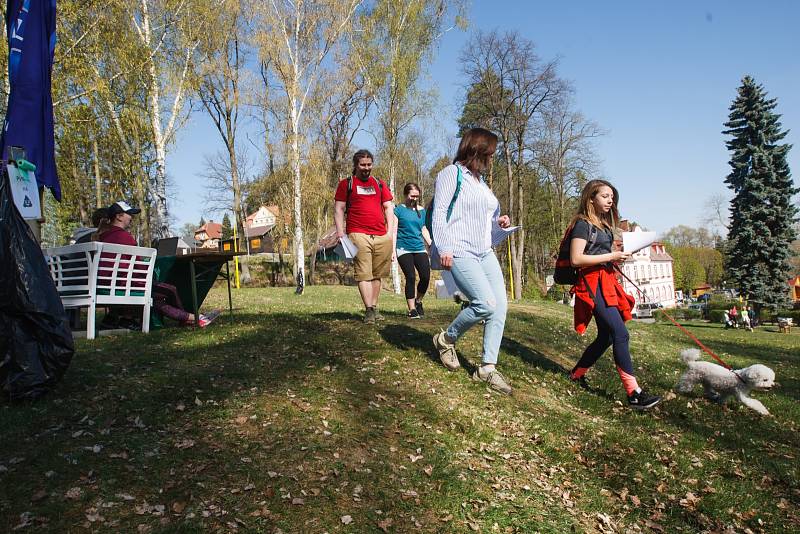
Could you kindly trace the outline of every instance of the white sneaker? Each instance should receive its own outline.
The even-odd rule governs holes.
[[[479,367],[472,375],[472,379],[475,381],[482,381],[487,383],[490,388],[507,395],[512,395],[513,390],[504,377],[497,369],[483,373],[482,374],[483,367]]]
[[[434,335],[432,339],[435,347],[439,352],[440,360],[447,369],[454,371],[460,368],[460,364],[458,360],[454,343],[450,343],[446,341],[444,330],[439,333]]]

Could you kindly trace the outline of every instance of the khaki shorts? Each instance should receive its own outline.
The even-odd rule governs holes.
[[[389,276],[390,272],[392,252],[392,238],[388,233],[380,236],[361,233],[351,233],[347,235],[359,250],[354,259],[354,277],[357,282],[374,280]]]

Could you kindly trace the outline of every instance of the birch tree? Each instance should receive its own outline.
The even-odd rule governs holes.
[[[402,134],[414,119],[430,107],[430,100],[418,88],[423,64],[432,57],[436,43],[444,33],[455,27],[456,23],[463,25],[463,2],[456,0],[377,0],[360,19],[359,30],[354,41],[356,56],[362,58],[362,73],[374,98],[382,141],[381,166],[388,171],[388,185],[393,195],[397,194],[397,163]],[[395,292],[400,293],[400,279],[397,261],[392,263],[392,279]],[[452,24],[444,28],[452,15]]]
[[[128,17],[139,43],[146,51],[144,67],[149,123],[155,157],[155,171],[151,188],[155,210],[153,234],[157,237],[169,236],[169,212],[167,202],[167,176],[166,161],[167,147],[175,138],[177,130],[183,123],[182,114],[186,111],[184,101],[188,89],[187,84],[194,51],[199,44],[198,36],[204,29],[196,26],[192,16],[196,6],[188,0],[137,0],[128,5]]]
[[[303,140],[307,138],[302,121],[308,100],[319,80],[324,67],[324,62],[345,32],[349,31],[354,15],[362,0],[271,0],[253,5],[256,31],[254,36],[262,61],[268,61],[271,72],[279,85],[288,121],[287,132],[289,151],[289,162],[292,173],[294,248],[296,275],[302,288],[305,277],[305,249],[303,241],[301,152]]]

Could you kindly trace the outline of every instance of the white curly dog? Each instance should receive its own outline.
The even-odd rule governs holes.
[[[681,359],[686,363],[688,368],[681,376],[676,386],[676,390],[680,393],[685,394],[692,392],[696,385],[702,384],[704,389],[706,398],[723,404],[729,396],[735,396],[741,403],[763,415],[769,415],[767,408],[759,401],[748,396],[750,390],[768,390],[775,384],[775,374],[773,370],[763,364],[755,364],[739,370],[730,370],[714,363],[703,361],[698,361],[700,357],[700,350],[694,348],[682,350]]]

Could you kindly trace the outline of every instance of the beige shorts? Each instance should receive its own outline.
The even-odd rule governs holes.
[[[359,282],[379,279],[390,275],[392,251],[392,238],[388,233],[380,236],[361,233],[351,233],[347,235],[357,248],[358,252],[354,259],[354,279]]]

